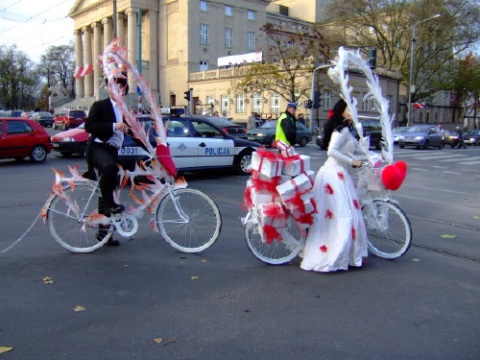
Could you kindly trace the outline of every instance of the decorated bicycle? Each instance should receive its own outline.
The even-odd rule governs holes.
[[[185,179],[181,177],[176,178],[176,168],[168,147],[165,127],[160,110],[147,82],[127,60],[126,49],[119,46],[119,39],[115,39],[106,49],[101,59],[109,90],[121,110],[123,117],[133,134],[150,154],[150,160],[137,163],[133,171],[124,170],[120,166],[121,189],[130,186],[129,195],[134,204],[121,213],[108,216],[98,213],[98,203],[100,195],[98,182],[84,177],[78,172],[78,166],[69,167],[70,172],[69,176],[55,170],[55,182],[52,189],[52,193],[42,210],[42,216],[55,240],[65,249],[75,252],[91,252],[103,246],[111,237],[115,229],[121,236],[132,237],[138,231],[138,220],[146,212],[154,215],[150,223],[153,230],[160,232],[165,240],[173,247],[184,252],[200,252],[212,246],[219,237],[222,224],[221,214],[215,202],[207,195],[197,190],[188,189]],[[142,91],[154,120],[153,126],[147,129],[129,109],[121,95],[123,88],[112,79],[124,77],[125,69],[131,73]],[[100,227],[108,229],[106,235],[98,241],[95,235]],[[114,194],[116,203],[120,203],[120,189]],[[156,144],[150,144],[150,135],[154,136]],[[139,182],[134,179],[141,176],[146,182]]]
[[[373,254],[388,259],[398,258],[407,252],[411,244],[412,234],[410,222],[405,214],[391,196],[391,192],[399,188],[406,176],[407,166],[403,161],[394,163],[392,125],[394,117],[389,115],[389,102],[382,95],[378,79],[358,52],[340,48],[338,56],[328,72],[329,77],[340,87],[341,95],[347,104],[360,139],[359,143],[362,151],[368,160],[358,173],[357,189],[368,235],[368,248]],[[314,173],[309,167],[310,161],[309,156],[296,154],[294,148],[278,141],[279,152],[270,152],[265,149],[258,150],[252,158],[251,176],[245,190],[245,204],[249,213],[241,220],[245,226],[245,237],[249,250],[260,260],[269,264],[283,264],[289,262],[301,253],[309,226],[312,224],[317,205],[312,194]],[[369,136],[363,136],[362,126],[357,115],[357,99],[352,96],[353,87],[349,86],[348,66],[352,66],[364,73],[369,90],[365,100],[374,100],[374,106],[379,113],[382,126],[382,150],[380,154],[369,151]]]

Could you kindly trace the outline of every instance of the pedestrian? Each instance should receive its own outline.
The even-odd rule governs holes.
[[[286,111],[282,113],[277,120],[275,140],[278,141],[283,141],[289,145],[294,146],[296,142],[297,129],[296,128],[296,114],[297,104],[294,102],[289,102],[287,105]]]
[[[463,140],[463,131],[461,127],[459,126],[456,127],[456,128],[458,136],[458,148],[462,148],[466,149],[466,146]]]
[[[118,156],[118,150],[122,147],[124,136],[128,129],[127,125],[123,122],[120,108],[109,91],[109,98],[94,102],[89,112],[85,126],[85,131],[89,133],[87,157],[87,162],[90,170],[92,168],[98,169],[100,175],[99,184],[101,195],[99,202],[99,214],[109,215],[122,212],[124,210],[124,206],[115,202],[114,197],[114,192],[118,185],[118,168],[117,164]],[[128,93],[128,86],[126,72],[120,77],[115,78],[112,80],[121,86],[123,97]],[[106,234],[107,230],[100,229],[96,235],[98,241],[101,241]],[[113,246],[119,246],[119,241],[111,238],[107,244]]]
[[[361,151],[359,143],[350,132],[353,124],[346,102],[342,99],[335,104],[329,120],[330,126],[326,127],[325,139],[328,139],[328,158],[318,172],[315,179],[313,191],[317,209],[312,225],[309,229],[305,244],[301,266],[302,270],[322,272],[333,272],[339,270],[347,270],[350,266],[361,267],[367,255],[367,234],[357,192],[352,178],[348,171],[349,168],[357,168],[362,166],[361,160],[356,159],[353,154],[356,150]]]
[[[251,115],[248,117],[247,122],[247,130],[251,130],[256,128],[256,114],[255,112],[251,112]]]
[[[304,125],[305,125],[305,121],[304,114],[302,113],[300,113],[297,118],[297,121],[303,124]]]

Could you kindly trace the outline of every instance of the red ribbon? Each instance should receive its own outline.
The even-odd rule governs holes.
[[[270,244],[274,241],[272,240],[282,241],[282,237],[281,235],[275,227],[267,224],[263,226],[263,233],[264,231],[265,239],[267,244]]]

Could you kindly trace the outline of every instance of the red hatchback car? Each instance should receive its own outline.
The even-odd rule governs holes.
[[[53,124],[53,129],[59,129],[64,130],[77,127],[83,123],[87,120],[87,113],[83,110],[74,110],[66,109],[61,111],[58,115],[55,116]]]
[[[20,160],[28,156],[34,162],[44,162],[52,149],[52,143],[49,135],[41,125],[34,120],[19,118],[0,118],[0,159],[13,158]]]

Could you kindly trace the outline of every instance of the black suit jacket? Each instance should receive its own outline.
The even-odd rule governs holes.
[[[105,99],[94,102],[89,112],[87,120],[85,124],[85,130],[91,134],[91,138],[97,138],[105,143],[112,135],[113,137],[114,132],[112,124],[116,122],[115,113],[110,98]]]

